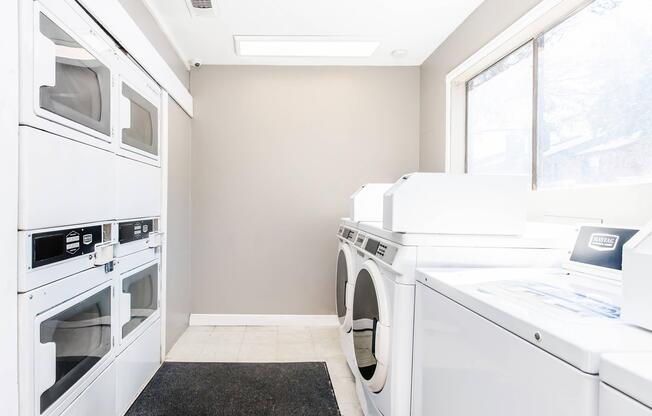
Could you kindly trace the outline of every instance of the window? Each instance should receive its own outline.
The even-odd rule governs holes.
[[[492,173],[531,174],[532,149],[533,51],[533,43],[529,42],[471,80],[467,84],[467,165],[469,173]]]
[[[533,180],[537,188],[556,188],[582,185],[625,184],[652,180],[652,56],[647,47],[652,41],[652,27],[646,17],[652,15],[652,0],[596,0],[572,16],[535,39],[495,65],[474,78],[467,84],[467,171],[479,173],[527,173],[526,164],[536,173]],[[526,79],[526,66],[533,69],[531,78]],[[536,148],[536,156],[532,157],[532,147]],[[524,53],[531,49],[531,58]]]

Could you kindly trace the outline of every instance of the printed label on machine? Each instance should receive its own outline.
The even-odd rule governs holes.
[[[552,308],[557,311],[584,318],[619,319],[621,308],[610,299],[598,293],[580,292],[539,282],[529,281],[499,281],[480,285],[476,288],[482,293],[503,296],[528,305],[534,305],[538,304],[546,309]]]

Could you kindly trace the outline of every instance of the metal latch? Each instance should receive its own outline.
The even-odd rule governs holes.
[[[149,248],[156,248],[161,246],[162,245],[163,235],[165,233],[159,232],[150,232],[147,242]]]
[[[93,256],[94,260],[94,265],[99,266],[107,264],[114,260],[114,250],[115,242],[108,242],[106,243],[96,244],[95,248],[95,252]]]

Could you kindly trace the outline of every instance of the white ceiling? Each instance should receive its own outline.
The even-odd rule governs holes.
[[[267,0],[213,0],[217,7],[215,17],[192,17],[186,5],[186,0],[143,0],[161,27],[184,60],[200,59],[203,64],[234,65],[340,65],[407,66],[420,65],[473,10],[480,4],[482,0]],[[239,57],[234,52],[234,35],[322,35],[379,41],[380,45],[371,57],[353,58]],[[393,57],[391,52],[398,49],[408,50],[405,57]]]

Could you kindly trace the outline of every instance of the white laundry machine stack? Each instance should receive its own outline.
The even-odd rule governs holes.
[[[358,396],[365,415],[409,415],[411,411],[412,353],[413,341],[415,293],[415,271],[417,267],[523,267],[534,264],[541,266],[558,266],[568,254],[572,241],[573,228],[555,226],[550,224],[527,224],[519,215],[511,219],[519,223],[507,226],[505,234],[511,234],[515,230],[526,230],[520,235],[499,235],[496,228],[484,227],[485,235],[470,235],[467,223],[472,211],[467,208],[464,215],[454,220],[452,215],[446,226],[447,233],[409,233],[390,231],[386,223],[358,223],[353,242],[359,255],[357,272],[348,282],[348,311],[352,328],[355,364],[353,371],[357,381]],[[435,174],[429,177],[434,179],[431,187],[424,186],[422,174],[412,174],[413,179],[419,178],[420,185],[403,194],[400,186],[393,187],[394,200],[401,200],[405,207],[410,192],[415,204],[431,205],[432,210],[425,208],[416,217],[427,215],[430,210],[446,216],[446,211],[459,209],[451,205],[443,206],[434,199],[427,201],[422,194],[428,190],[442,199],[454,198],[456,193],[474,187],[473,183],[454,187],[437,187],[443,177]],[[524,185],[519,178],[509,184],[506,197],[514,204],[524,204],[526,186],[520,193],[514,190]],[[494,195],[500,192],[505,182],[505,177],[495,177]],[[474,209],[492,210],[476,201]],[[393,225],[397,226],[403,220],[394,213]],[[486,177],[479,177],[483,188],[489,185]],[[411,182],[404,177],[400,182],[404,186]],[[455,228],[455,220],[459,223],[459,228]],[[412,212],[401,215],[416,215]]]
[[[610,353],[652,352],[652,333],[625,323],[620,319],[622,300],[621,268],[623,244],[638,232],[632,229],[585,226],[580,228],[572,254],[562,268],[550,269],[527,268],[523,269],[424,269],[417,272],[413,393],[413,414],[457,416],[479,414],[490,416],[598,416],[602,354]]]
[[[20,79],[19,83],[18,250],[19,404],[21,416],[46,416],[77,415],[114,416],[125,409],[116,407],[117,399],[129,404],[159,366],[161,355],[161,335],[158,305],[159,278],[157,272],[137,273],[144,267],[160,263],[160,250],[154,247],[161,234],[140,228],[141,236],[148,237],[149,245],[128,257],[120,223],[129,220],[157,222],[161,212],[160,113],[164,94],[157,84],[128,56],[90,15],[74,0],[19,1]],[[126,392],[120,374],[130,382],[131,391]],[[143,365],[142,350],[147,350],[147,366]]]

